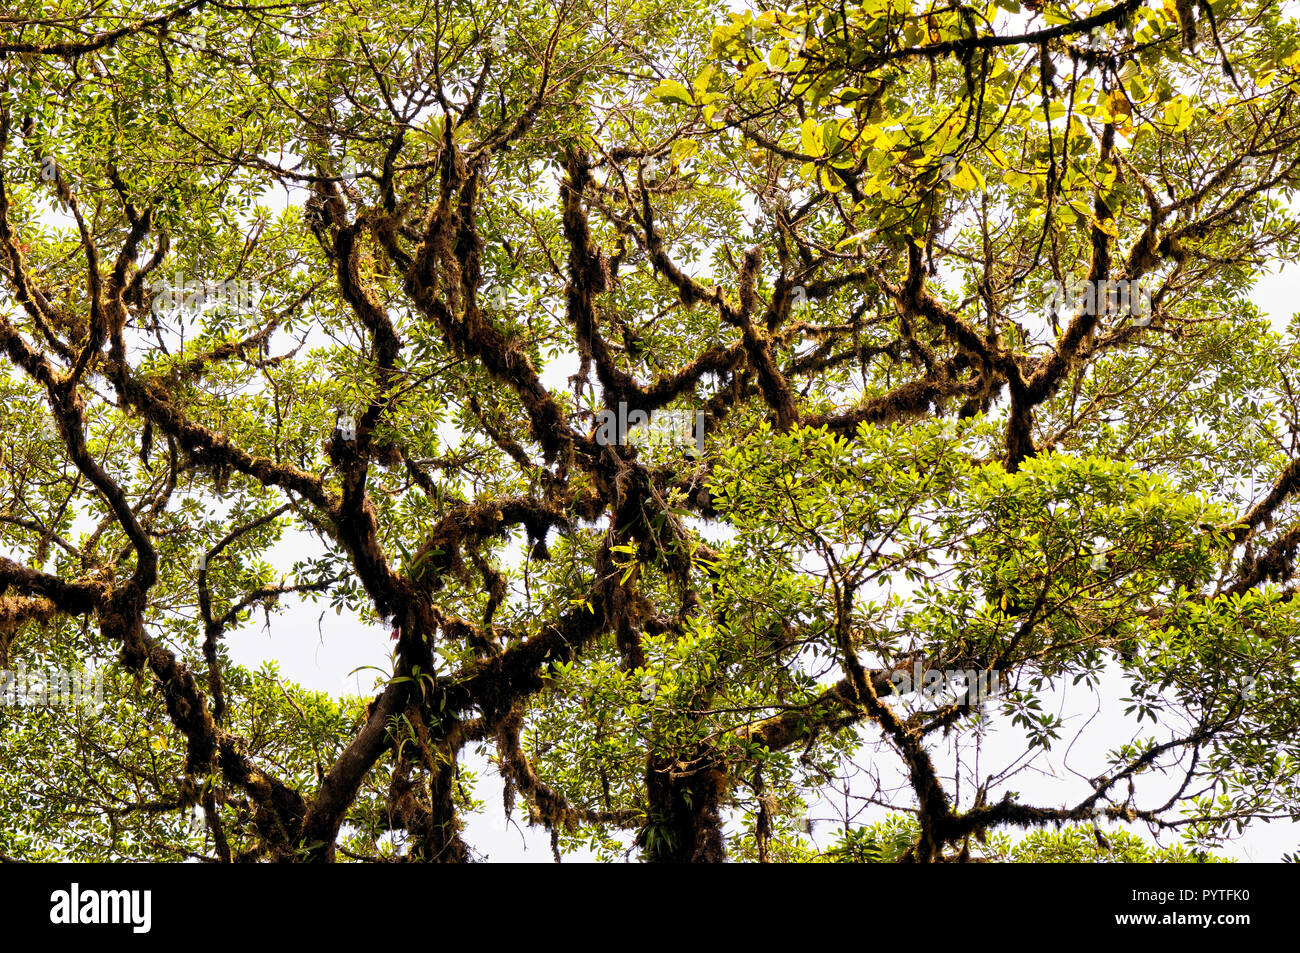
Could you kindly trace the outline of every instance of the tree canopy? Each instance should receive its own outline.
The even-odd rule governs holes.
[[[1300,610],[1296,602],[1300,469],[1297,326],[1275,327],[1250,298],[1257,277],[1297,254],[1300,171],[1300,30],[1270,0],[992,0],[988,5],[904,0],[736,6],[656,0],[393,3],[389,0],[11,0],[0,17],[0,481],[0,665],[101,671],[103,706],[0,706],[0,854],[29,859],[475,860],[464,819],[483,810],[473,779],[492,770],[557,851],[652,860],[1198,859],[1252,822],[1300,816]],[[347,639],[347,617],[392,633],[391,667],[364,698],[309,690],[232,661],[226,637],[263,619],[274,640],[286,609],[306,601],[325,607],[324,638]],[[840,811],[840,840],[820,855],[808,835],[818,804]],[[1102,746],[1071,748],[1096,717]]]

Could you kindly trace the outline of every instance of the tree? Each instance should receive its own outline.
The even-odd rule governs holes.
[[[1249,822],[1297,815],[1297,403],[1290,381],[1296,328],[1276,332],[1248,297],[1258,271],[1297,252],[1297,27],[1266,1],[936,4],[882,0],[728,14],[701,2],[397,5],[384,0],[228,4],[20,0],[0,42],[0,342],[5,352],[0,664],[103,670],[103,707],[0,708],[0,854],[38,858],[472,860],[462,827],[485,758],[561,849],[665,861],[811,858],[804,814],[819,803],[851,804],[837,856],[931,861],[980,855],[1093,857],[1064,835],[1031,834],[1014,855],[1004,830],[1121,823],[1188,842],[1154,849],[1116,833],[1124,858],[1175,859],[1216,846]],[[230,660],[228,633],[311,599],[393,632],[392,669],[367,699],[310,692]],[[1090,706],[1104,710],[1112,751],[1076,768],[1069,741]],[[1063,763],[1085,787],[1026,790],[1020,772]],[[909,822],[854,830],[869,804],[911,813]],[[1012,731],[1017,755],[991,770],[980,752]]]
[[[987,836],[983,845],[976,845],[976,855],[965,858],[972,862],[1052,863],[1213,863],[1218,859],[1203,852],[1189,851],[1180,846],[1154,848],[1139,837],[1122,830],[1107,835],[1094,827],[1077,825],[1057,830],[1037,830],[1015,842],[1004,833]],[[825,853],[825,859],[837,863],[893,863],[904,857],[920,835],[919,827],[913,820],[894,815],[878,823],[851,829]]]

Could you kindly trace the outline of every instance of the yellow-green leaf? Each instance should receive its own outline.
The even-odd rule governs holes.
[[[950,180],[954,187],[965,191],[982,190],[985,186],[985,180],[983,174],[977,169],[963,160]]]
[[[689,90],[680,82],[673,80],[666,80],[654,89],[652,96],[666,103],[677,103],[685,105],[694,105],[694,101]]]
[[[821,127],[814,118],[806,118],[801,125],[801,151],[807,156],[820,157],[824,151]]]

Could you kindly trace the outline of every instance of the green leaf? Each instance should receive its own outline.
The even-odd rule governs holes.
[[[675,80],[665,80],[654,89],[651,95],[663,102],[691,106],[695,104],[690,91],[681,83]]]

